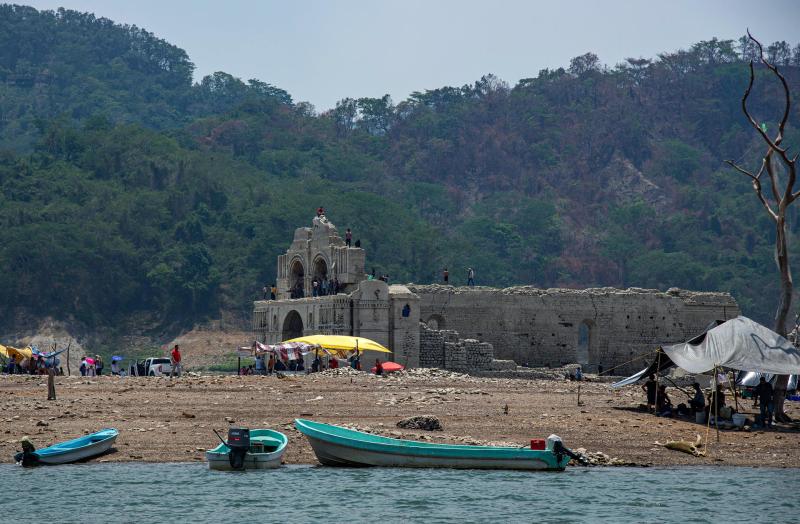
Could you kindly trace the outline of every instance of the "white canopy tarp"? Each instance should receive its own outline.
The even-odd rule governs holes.
[[[741,386],[754,387],[758,385],[761,377],[764,377],[766,381],[774,384],[777,375],[767,373],[749,372],[737,374],[736,384]],[[798,375],[790,375],[787,390],[792,391],[796,390],[798,385]]]
[[[764,373],[785,375],[800,374],[800,352],[785,338],[746,317],[740,316],[707,331],[705,335],[687,342],[663,347],[664,351],[676,365],[691,373],[701,373],[719,367]]]

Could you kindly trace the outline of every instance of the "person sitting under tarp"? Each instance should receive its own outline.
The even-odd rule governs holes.
[[[699,383],[696,382],[692,385],[694,389],[694,394],[693,398],[689,399],[689,405],[692,411],[692,414],[699,412],[704,411],[705,407],[705,397],[704,393],[701,388]]]
[[[707,414],[710,413],[715,416],[718,412],[722,417],[722,411],[725,406],[726,401],[724,392],[721,384],[717,384],[715,388],[710,395]]]
[[[656,396],[657,384],[654,374],[650,374],[647,381],[642,386],[642,390],[646,393],[647,405],[647,410],[650,411],[654,408],[656,401]]]
[[[666,385],[661,384],[658,388],[658,391],[656,401],[656,415],[662,417],[672,417],[672,404],[670,399],[666,392]]]

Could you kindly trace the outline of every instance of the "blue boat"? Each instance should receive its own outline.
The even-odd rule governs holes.
[[[29,449],[23,444],[24,451],[18,454],[15,458],[25,466],[38,464],[51,465],[65,464],[89,459],[107,452],[114,443],[119,433],[117,429],[107,428],[88,435],[37,450],[33,450],[32,445],[28,444]]]
[[[560,438],[554,435],[548,438],[545,449],[537,450],[520,447],[501,447],[441,444],[390,438],[304,419],[295,419],[295,427],[307,437],[318,459],[323,465],[359,467],[368,466],[455,468],[563,471],[571,458],[577,456],[563,446]]]

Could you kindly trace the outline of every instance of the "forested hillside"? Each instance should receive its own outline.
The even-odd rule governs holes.
[[[470,85],[419,92],[396,104],[388,97],[343,100],[324,114],[268,83],[218,73],[192,83],[193,65],[185,52],[145,31],[81,13],[2,5],[0,9],[0,184],[0,322],[8,326],[24,315],[74,319],[88,326],[109,326],[136,317],[158,329],[167,324],[189,324],[235,310],[245,311],[263,284],[274,280],[276,256],[288,247],[295,227],[308,224],[317,206],[324,205],[333,223],[351,228],[367,250],[368,265],[398,281],[431,282],[446,265],[457,283],[466,266],[475,267],[478,285],[681,287],[732,292],[746,314],[767,322],[774,310],[778,277],[772,258],[773,227],[745,178],[723,166],[728,157],[753,166],[763,147],[740,113],[740,102],[753,49],[738,42],[713,39],[650,60],[637,58],[606,67],[590,52],[561,69],[545,70],[512,86],[489,74]],[[771,126],[781,110],[780,86],[759,69],[752,111]],[[768,48],[800,99],[800,47],[778,42]],[[800,147],[800,105],[795,104],[786,143]]]

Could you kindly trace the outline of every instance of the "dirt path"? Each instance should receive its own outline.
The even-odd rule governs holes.
[[[698,433],[705,437],[705,427],[684,421],[658,418],[630,410],[641,401],[641,391],[635,386],[613,391],[607,384],[582,383],[580,407],[576,405],[577,382],[441,377],[381,378],[362,374],[355,376],[325,376],[321,374],[286,378],[221,376],[183,377],[179,379],[100,377],[90,380],[79,377],[58,377],[56,401],[46,401],[46,381],[40,377],[0,376],[0,396],[3,408],[0,417],[0,461],[11,462],[20,438],[28,434],[39,447],[109,426],[120,429],[115,452],[100,459],[110,461],[204,461],[202,451],[218,443],[211,429],[226,430],[229,423],[246,427],[283,428],[291,440],[285,459],[289,463],[316,463],[307,440],[290,425],[296,416],[372,428],[388,435],[423,436],[440,442],[505,442],[523,446],[532,438],[543,438],[552,433],[559,434],[570,448],[581,447],[642,465],[712,464],[758,466],[800,467],[800,432],[723,431],[718,445],[711,430],[710,458],[699,458],[653,445],[671,438],[693,440]],[[422,414],[436,415],[442,421],[444,433],[396,429],[395,423],[402,418]],[[795,402],[787,402],[792,416],[800,416]]]

